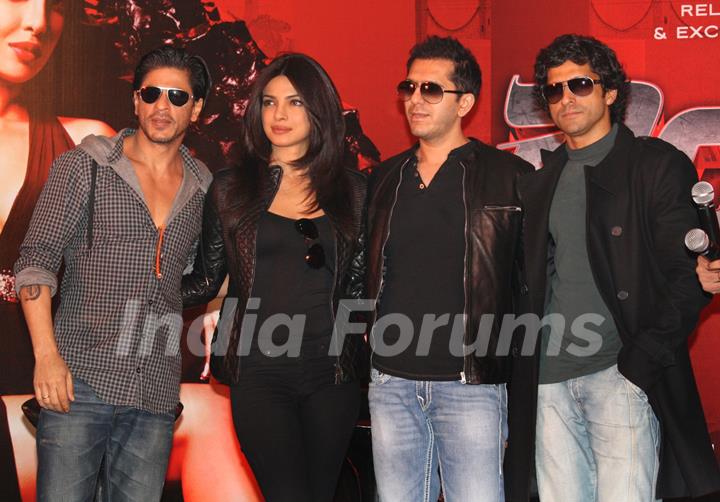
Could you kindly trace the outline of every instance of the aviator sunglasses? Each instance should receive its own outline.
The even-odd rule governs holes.
[[[319,236],[317,228],[311,220],[306,218],[302,218],[295,221],[295,228],[303,237],[307,246],[308,246],[304,257],[305,262],[310,268],[317,269],[321,268],[325,263],[325,255],[324,250],[320,243],[317,242],[313,243]]]
[[[417,88],[419,85],[421,97],[427,102],[431,104],[436,104],[441,102],[445,93],[460,94],[465,94],[465,91],[457,90],[445,90],[438,83],[428,81],[418,83],[411,80],[402,80],[397,86],[398,97],[404,101],[408,101],[411,99]]]
[[[192,96],[187,92],[181,89],[157,86],[149,86],[140,88],[137,92],[145,103],[150,104],[154,103],[159,99],[163,92],[167,92],[168,99],[175,107],[181,107],[185,105]]]
[[[570,79],[566,81],[543,85],[541,89],[544,99],[550,104],[554,104],[560,101],[563,96],[563,88],[566,87],[575,95],[581,97],[587,96],[591,94],[595,84],[599,84],[603,81],[584,76]]]

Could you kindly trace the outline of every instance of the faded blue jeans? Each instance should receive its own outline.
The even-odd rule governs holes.
[[[38,472],[37,477],[37,498],[38,502],[92,501],[95,495],[98,478],[102,479],[102,501],[126,501],[149,502],[160,500],[172,444],[174,417],[173,413],[153,414],[132,407],[108,405],[101,401],[90,386],[75,378],[74,383],[75,401],[71,402],[69,413],[59,413],[43,409],[40,415],[37,432]]]
[[[503,502],[504,498],[502,463],[507,432],[507,398],[505,385],[469,385],[456,381],[414,381],[388,375],[373,369],[369,392],[369,402],[371,415],[373,459],[379,497],[382,502],[437,502],[441,485],[446,502]]]
[[[558,383],[539,385],[537,422],[536,463],[540,502],[650,502],[656,500],[654,496],[659,464],[658,456],[660,435],[658,422],[644,392],[619,373],[616,365],[598,372]]]

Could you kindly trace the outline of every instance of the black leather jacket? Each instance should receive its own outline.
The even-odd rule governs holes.
[[[239,381],[241,368],[238,353],[240,332],[247,302],[252,290],[256,260],[255,252],[258,222],[260,216],[270,205],[279,187],[282,171],[278,166],[271,166],[260,170],[256,190],[242,178],[237,169],[227,169],[216,173],[207,195],[204,209],[202,238],[192,274],[184,276],[182,284],[182,299],[185,307],[206,303],[216,296],[227,273],[230,278],[227,298],[238,298],[238,306],[228,340],[223,340],[222,345],[227,344],[227,351],[215,356],[218,343],[214,343],[211,367],[214,376],[223,383],[235,384]],[[351,235],[345,236],[340,232],[334,215],[326,211],[335,232],[335,274],[331,299],[333,320],[341,298],[364,299],[365,251],[364,211],[366,196],[366,176],[357,170],[347,169],[347,179],[350,197],[347,201],[351,208],[353,222]],[[351,334],[345,336],[335,368],[335,383],[343,383],[355,379],[363,362],[365,338],[361,335]]]
[[[497,349],[500,328],[504,314],[514,313],[516,296],[522,288],[521,259],[521,235],[523,214],[516,188],[516,181],[521,174],[533,171],[532,166],[518,157],[488,146],[473,139],[473,147],[462,150],[463,154],[458,158],[463,170],[463,198],[465,209],[465,308],[466,320],[464,342],[466,346],[472,346],[477,336],[481,318],[485,314],[495,315],[486,355],[471,353],[465,357],[461,378],[464,384],[492,384],[509,382],[511,367],[510,356],[497,356]],[[369,182],[367,289],[370,300],[379,298],[384,277],[384,250],[399,185],[415,152],[414,147],[384,162],[374,170]]]

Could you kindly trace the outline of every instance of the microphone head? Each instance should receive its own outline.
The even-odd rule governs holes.
[[[694,228],[687,232],[685,239],[685,244],[688,249],[693,252],[700,254],[704,253],[708,248],[710,243],[708,235],[702,229]]]
[[[700,181],[693,185],[691,192],[692,196],[695,203],[699,205],[708,205],[712,203],[714,199],[714,191],[713,187],[709,182],[705,181]]]

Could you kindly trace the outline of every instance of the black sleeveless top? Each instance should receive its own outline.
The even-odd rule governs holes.
[[[0,352],[0,367],[2,371],[0,378],[0,394],[8,395],[33,393],[33,374],[34,360],[31,342],[20,304],[14,294],[14,277],[12,273],[13,266],[19,255],[19,248],[26,234],[34,208],[47,178],[52,163],[56,157],[75,146],[71,138],[56,117],[40,118],[31,114],[29,133],[29,151],[26,175],[22,186],[16,197],[0,236],[0,338],[2,345]],[[6,156],[11,152],[3,152]]]
[[[251,297],[259,301],[259,306],[249,303],[246,312],[246,321],[249,313],[257,315],[250,353],[252,359],[262,358],[276,346],[288,346],[290,352],[295,348],[303,358],[314,358],[327,356],[333,328],[332,288],[335,264],[333,231],[327,216],[310,219],[318,230],[318,238],[309,242],[295,228],[295,220],[265,211],[261,216],[258,227],[255,275]],[[321,244],[325,257],[325,264],[319,268],[311,268],[305,261],[308,245]],[[271,341],[271,345],[260,340],[262,336]],[[286,360],[287,356],[282,356],[277,360]]]

